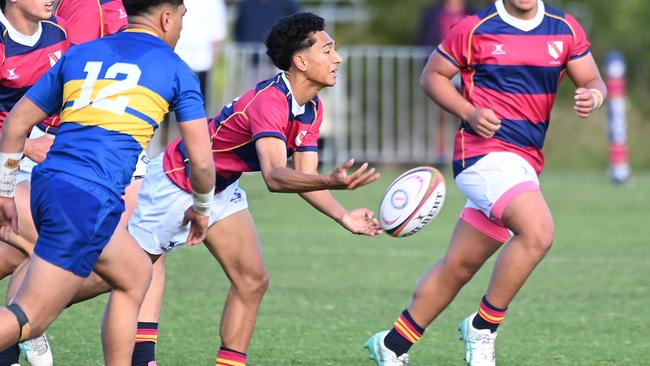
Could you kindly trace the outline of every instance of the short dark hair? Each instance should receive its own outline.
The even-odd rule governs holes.
[[[179,6],[184,4],[183,0],[123,0],[123,4],[128,15],[133,16],[140,15],[146,13],[151,9],[164,4],[167,4],[175,6]]]
[[[283,17],[273,25],[266,39],[267,54],[275,66],[282,70],[287,70],[291,67],[292,58],[296,52],[309,48],[315,43],[314,33],[324,30],[325,24],[324,19],[312,13],[306,12]]]

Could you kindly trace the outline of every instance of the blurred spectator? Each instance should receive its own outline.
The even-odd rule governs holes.
[[[294,0],[243,0],[239,3],[237,17],[235,23],[235,40],[238,42],[256,42],[260,43],[264,42],[267,32],[276,21],[281,17],[298,13],[301,9],[299,4]]]
[[[223,0],[183,0],[187,10],[183,22],[183,27],[179,41],[175,49],[175,51],[191,68],[197,75],[200,81],[201,91],[207,103],[206,89],[208,72],[211,69],[218,51],[219,44],[226,38],[227,28],[226,7]]]
[[[443,40],[450,28],[465,16],[475,13],[472,8],[465,0],[439,0],[436,4],[432,5],[426,9],[421,20],[417,37],[417,45],[436,47]]]

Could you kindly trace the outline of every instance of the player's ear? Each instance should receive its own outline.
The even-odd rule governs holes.
[[[305,56],[302,52],[298,52],[293,56],[292,61],[294,65],[299,71],[304,72],[306,71],[307,67],[307,61]]]
[[[160,16],[161,26],[162,29],[165,33],[170,31],[172,26],[173,21],[171,17],[171,11],[168,9],[164,9],[161,14]]]

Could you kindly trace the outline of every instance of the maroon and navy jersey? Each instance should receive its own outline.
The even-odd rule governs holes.
[[[70,46],[62,19],[54,16],[49,19],[40,22],[39,29],[33,36],[26,36],[17,32],[2,15],[0,19],[0,29],[2,36],[0,42],[0,51],[2,55],[2,64],[0,70],[0,131],[9,112],[30,87],[58,61]],[[53,115],[41,123],[48,125],[58,123],[59,115]]]
[[[321,100],[317,97],[300,107],[293,98],[289,84],[282,72],[271,79],[261,82],[230,104],[224,107],[219,115],[208,122],[211,135],[213,156],[216,170],[215,192],[219,192],[238,179],[243,172],[260,171],[260,166],[254,142],[259,138],[272,137],[284,140],[288,157],[295,152],[318,151],[317,142],[322,121],[323,110]],[[163,167],[170,180],[183,190],[191,192],[189,177],[190,166],[187,152],[181,139],[177,139],[166,148],[163,159]]]
[[[128,26],[128,19],[125,9],[121,0],[61,0],[56,11],[56,15],[65,19],[71,43],[76,45],[77,44],[83,43],[118,32]]]
[[[454,170],[455,176],[489,152],[506,151],[517,153],[528,161],[538,173],[543,169],[544,159],[542,149],[549,124],[551,111],[558,87],[566,71],[567,63],[590,53],[590,46],[584,31],[575,18],[540,2],[538,16],[526,22],[511,16],[505,11],[501,0],[474,15],[467,17],[454,26],[436,51],[461,70],[463,96],[476,107],[492,109],[501,120],[501,127],[492,138],[484,138],[477,135],[466,121],[462,121],[460,128],[456,134],[454,150]]]

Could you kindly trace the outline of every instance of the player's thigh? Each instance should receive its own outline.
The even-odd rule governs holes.
[[[110,240],[102,252],[94,269],[96,273],[109,283],[115,289],[123,290],[142,289],[148,287],[152,271],[152,265],[151,260],[147,254],[142,250],[124,226],[118,226]]]
[[[265,269],[259,240],[253,220],[248,209],[243,209],[232,214],[223,219],[216,222],[209,228],[206,240],[204,242],[208,249],[219,262],[231,281],[235,282],[239,279],[252,279],[262,281],[266,281],[267,274]]]
[[[47,262],[37,255],[33,255],[30,259],[25,278],[13,302],[19,304],[38,334],[45,329],[41,329],[50,324],[67,305],[84,280],[84,277],[76,275],[69,271]]]
[[[0,242],[0,279],[4,278],[14,272],[14,271],[22,262],[26,260],[27,256],[22,252],[11,245],[7,244],[3,242]]]
[[[125,204],[125,210],[121,217],[119,225],[122,226],[127,226],[128,221],[132,216],[137,206],[137,200],[139,191],[142,184],[143,179],[133,179],[126,189],[123,197]]]
[[[534,236],[543,241],[548,242],[552,241],[554,233],[554,224],[551,212],[540,190],[532,190],[520,194],[513,198],[504,209],[502,218],[503,224],[516,234],[521,234]]]
[[[444,261],[448,265],[465,267],[471,269],[477,269],[503,245],[503,242],[494,239],[467,222],[461,219],[459,219],[454,230]]]

